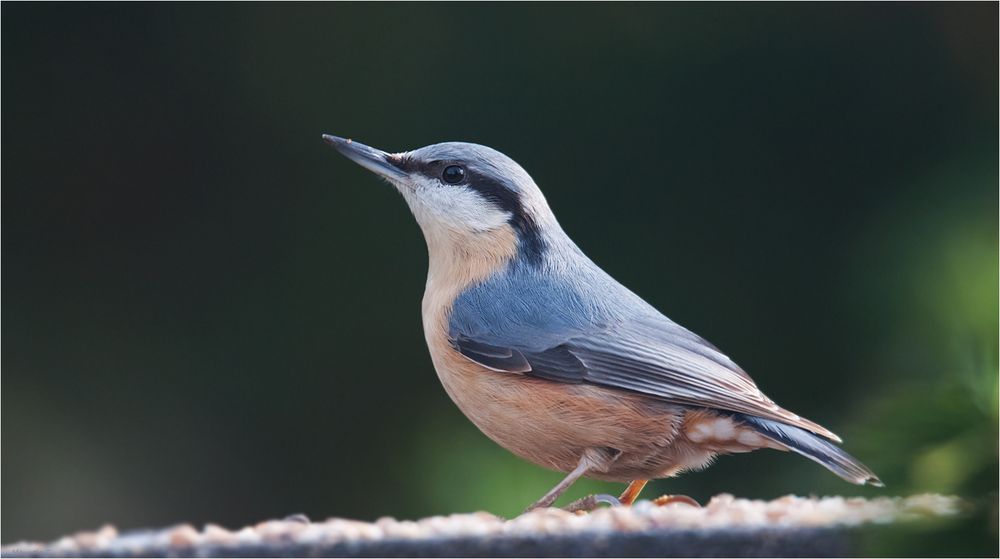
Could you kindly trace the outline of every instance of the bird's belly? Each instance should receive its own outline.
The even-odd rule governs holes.
[[[588,477],[612,481],[666,477],[679,471],[709,461],[713,454],[690,446],[684,437],[678,437],[686,409],[630,393],[584,384],[566,384],[516,374],[492,371],[472,362],[449,347],[432,352],[436,369],[446,391],[463,413],[488,437],[511,452],[538,465],[561,472],[568,472],[575,468],[586,448],[610,448],[620,450],[621,454],[607,472],[589,472]]]

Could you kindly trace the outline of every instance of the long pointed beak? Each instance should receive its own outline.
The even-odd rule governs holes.
[[[368,170],[389,179],[402,180],[406,179],[408,175],[392,163],[388,153],[351,140],[323,133],[322,138],[344,156]]]

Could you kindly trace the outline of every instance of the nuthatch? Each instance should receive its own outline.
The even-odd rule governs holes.
[[[449,397],[484,434],[515,455],[568,476],[529,508],[548,507],[581,476],[630,484],[619,500],[630,505],[648,480],[706,467],[716,455],[768,448],[794,452],[815,461],[850,483],[882,486],[875,473],[835,445],[841,438],[823,427],[778,406],[760,391],[748,374],[713,345],[664,316],[593,263],[562,230],[538,187],[524,169],[506,155],[480,144],[445,142],[407,152],[390,154],[347,139],[324,134],[323,138],[347,158],[387,180],[402,194],[424,234],[429,254],[429,267],[422,307],[424,334],[437,373]]]

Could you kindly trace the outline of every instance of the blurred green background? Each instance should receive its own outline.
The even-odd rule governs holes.
[[[329,131],[395,152],[445,140],[475,141],[497,148],[521,163],[540,184],[565,229],[598,264],[672,318],[706,337],[739,362],[774,400],[833,429],[887,484],[886,490],[852,487],[805,459],[771,451],[723,458],[705,472],[657,482],[645,494],[682,493],[704,500],[721,491],[761,499],[787,494],[895,495],[931,491],[971,496],[987,510],[979,542],[996,539],[998,407],[998,107],[997,4],[539,5],[390,4],[3,5],[3,219],[2,540],[43,539],[110,521],[125,529],[186,521],[237,526],[300,511],[312,517],[405,517],[479,510],[513,516],[562,477],[516,459],[481,435],[448,400],[432,369],[421,330],[420,305],[426,268],[425,241],[395,191],[324,146],[319,134]],[[575,485],[568,497],[621,490],[619,485],[588,482]],[[986,551],[963,538],[953,550]]]

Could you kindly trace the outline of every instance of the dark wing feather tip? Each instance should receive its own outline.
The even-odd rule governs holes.
[[[519,373],[526,373],[532,370],[531,365],[520,351],[509,348],[503,348],[463,338],[452,340],[453,345],[463,356],[492,370],[500,372]]]
[[[762,435],[789,448],[789,449],[822,465],[835,474],[845,480],[858,485],[884,486],[880,479],[864,464],[831,442],[802,428],[766,419],[739,414],[733,414],[736,418]]]

